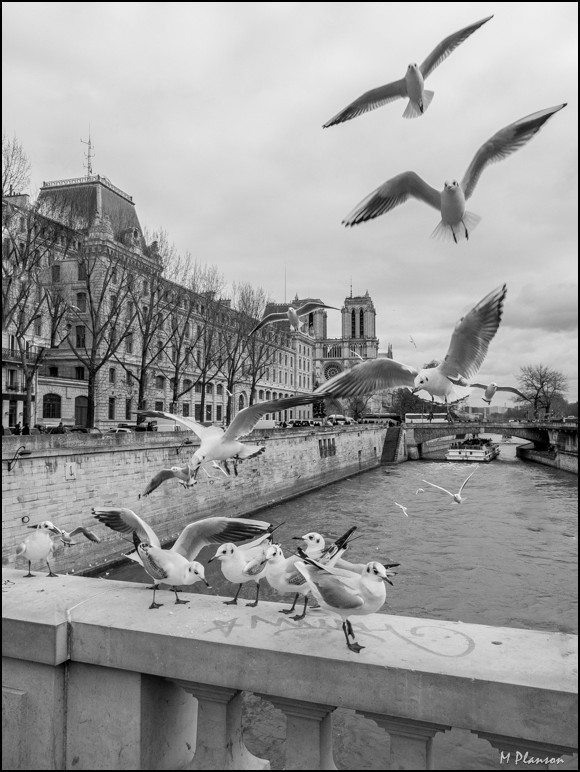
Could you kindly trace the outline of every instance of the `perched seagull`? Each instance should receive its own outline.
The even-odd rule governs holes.
[[[234,472],[237,476],[237,462],[259,455],[265,451],[265,446],[251,445],[240,442],[239,438],[248,434],[252,431],[259,418],[269,413],[274,413],[300,405],[309,404],[316,400],[311,393],[257,403],[239,411],[225,431],[221,427],[211,426],[207,427],[188,417],[153,410],[143,411],[143,416],[169,418],[187,429],[194,431],[201,441],[199,448],[194,452],[187,466],[163,469],[152,478],[142,495],[147,496],[168,479],[176,478],[186,487],[196,484],[198,471],[204,462],[212,462],[227,476],[231,476],[227,462],[231,458],[234,463]]]
[[[72,540],[74,536],[81,533],[89,540],[97,543],[101,541],[99,537],[91,531],[81,526],[75,528],[70,532],[60,529],[59,530],[59,536],[64,545],[70,547],[76,543]]]
[[[28,561],[28,566],[29,570],[25,577],[31,577],[35,576],[31,572],[31,561],[45,560],[49,569],[48,576],[53,577],[58,576],[52,570],[48,560],[51,556],[54,550],[54,543],[51,534],[55,534],[60,535],[60,530],[49,521],[44,521],[35,525],[29,525],[28,528],[34,529],[34,532],[25,538],[23,542],[16,547],[16,557],[21,556],[25,557]]]
[[[500,130],[479,148],[461,181],[445,181],[443,190],[439,191],[432,187],[413,171],[407,171],[389,179],[360,202],[342,222],[346,226],[352,226],[380,216],[408,200],[410,196],[420,200],[440,211],[441,221],[430,236],[451,239],[456,243],[462,238],[469,239],[470,232],[482,218],[466,210],[466,202],[472,195],[483,170],[491,163],[505,158],[526,144],[552,115],[567,105],[564,103],[529,115]]]
[[[443,491],[452,497],[455,502],[459,504],[463,501],[461,494],[468,481],[472,477],[476,470],[475,468],[474,470],[464,481],[456,494],[438,485],[432,483],[426,480],[422,480],[423,482],[432,486],[433,487]]]
[[[505,391],[513,393],[525,400],[528,399],[523,393],[516,388],[512,387],[506,387],[498,386],[496,382],[491,382],[488,384],[469,383],[469,388],[477,388],[484,389],[484,393],[482,399],[485,403],[491,404],[492,399],[497,391]]]
[[[415,63],[409,64],[404,78],[366,92],[323,125],[323,129],[346,121],[400,98],[408,98],[409,101],[403,114],[403,118],[414,118],[423,114],[431,102],[434,92],[424,89],[424,81],[439,64],[445,60],[450,53],[462,43],[474,32],[494,16],[489,16],[448,36],[434,49],[420,66]]]
[[[155,603],[155,595],[160,583],[171,585],[175,595],[175,604],[187,604],[189,601],[179,599],[176,586],[191,585],[199,581],[203,581],[209,589],[210,586],[206,580],[203,565],[195,560],[189,560],[182,555],[172,550],[166,550],[151,545],[146,542],[140,542],[137,547],[137,552],[146,571],[154,581],[153,588],[153,599],[149,609],[158,609],[164,604]]]
[[[408,517],[408,515],[407,508],[404,506],[395,502],[394,502],[396,506],[400,508],[403,512],[406,517]]]
[[[292,306],[289,306],[287,311],[283,312],[276,312],[268,314],[252,329],[249,335],[253,335],[258,330],[265,325],[270,323],[285,322],[289,322],[296,332],[300,325],[300,318],[309,314],[318,309],[326,308],[336,310],[341,310],[318,301],[309,301],[296,309]]]
[[[252,581],[256,583],[256,597],[254,603],[246,603],[247,606],[254,607],[258,605],[260,587],[259,583],[265,574],[265,567],[264,563],[266,551],[273,541],[273,531],[280,526],[275,526],[266,534],[247,544],[239,545],[232,543],[221,544],[215,555],[206,562],[210,563],[217,558],[220,562],[223,575],[228,581],[238,584],[237,592],[232,600],[223,602],[227,605],[237,605],[237,599],[243,584]]]
[[[386,598],[385,582],[388,578],[387,570],[380,562],[372,561],[367,564],[362,574],[331,567],[307,558],[296,563],[296,569],[305,579],[307,586],[319,603],[321,607],[341,617],[343,621],[342,627],[348,648],[358,654],[364,647],[356,643],[349,617],[353,615],[365,615],[377,612],[384,605]]]
[[[304,605],[302,613],[290,618],[297,620],[304,618],[307,608],[309,589],[300,573],[296,571],[295,563],[302,558],[298,555],[292,555],[286,558],[280,546],[275,544],[269,547],[265,556],[266,569],[265,578],[272,588],[281,593],[295,593],[294,600],[290,609],[281,610],[281,613],[290,614],[294,611],[299,595],[304,595]],[[348,530],[344,535],[339,537],[331,546],[322,548],[321,561],[325,563],[332,563],[340,558],[347,546],[356,527],[356,526]],[[320,543],[315,539],[311,547],[307,547],[315,553],[320,552]]]
[[[455,399],[455,386],[467,386],[469,379],[475,376],[484,361],[490,343],[497,331],[501,320],[507,288],[505,284],[487,295],[458,321],[452,334],[449,348],[444,360],[438,366],[420,369],[386,358],[368,360],[348,370],[341,372],[317,388],[314,393],[324,397],[347,398],[367,395],[386,388],[409,387],[413,393],[423,390],[429,393],[434,401],[436,396],[447,402],[448,398]]]
[[[272,525],[264,521],[239,518],[217,517],[204,518],[186,526],[170,549],[162,551],[160,541],[150,525],[128,508],[99,507],[92,510],[93,515],[97,520],[113,530],[129,535],[137,549],[142,542],[148,545],[149,563],[155,562],[167,571],[172,565],[172,573],[167,575],[167,581],[160,580],[151,574],[139,550],[137,560],[154,579],[157,585],[162,581],[167,584],[191,584],[204,579],[199,573],[197,566],[188,571],[186,564],[192,564],[203,546],[228,542],[238,543],[267,534],[272,530]],[[187,582],[178,581],[176,575],[178,579],[189,578]],[[155,549],[163,552],[162,558]]]

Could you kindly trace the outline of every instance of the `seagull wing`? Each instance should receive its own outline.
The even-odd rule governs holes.
[[[507,288],[505,284],[487,295],[472,309],[458,321],[452,335],[449,348],[444,360],[438,367],[439,371],[445,376],[455,378],[459,375],[468,380],[477,373],[486,356],[489,344],[498,330],[502,315]]]
[[[100,507],[94,507],[92,511],[93,516],[102,523],[111,529],[121,533],[132,534],[136,534],[140,541],[144,541],[155,547],[161,547],[160,542],[157,536],[150,526],[131,510],[126,508]]]
[[[493,17],[493,15],[487,17],[460,30],[450,35],[440,42],[424,61],[420,67],[423,78],[426,79],[437,66],[448,57],[450,53],[462,43],[474,32]]]
[[[241,542],[253,538],[268,531],[271,525],[263,521],[239,518],[217,517],[211,517],[194,522],[185,527],[171,549],[184,557],[189,561],[194,560],[201,549],[205,546],[214,543]]]
[[[315,301],[310,301],[305,303],[296,310],[297,316],[303,316],[308,314],[318,309],[327,308],[327,309],[340,310],[339,308],[327,305],[321,302]]]
[[[360,584],[360,576],[351,572],[349,579],[316,568],[299,561],[296,565],[297,570],[302,573],[309,585],[315,588],[321,599],[330,607],[337,609],[357,609],[365,604],[358,588],[352,585]]]
[[[175,421],[179,425],[196,433],[201,440],[205,433],[206,435],[209,429],[213,427],[206,427],[196,421],[192,418],[186,417],[179,415],[161,411],[149,410],[139,411],[141,416],[142,415],[146,417],[167,419]]]
[[[381,389],[405,386],[413,388],[415,378],[418,373],[417,369],[390,359],[376,359],[366,361],[350,369],[338,374],[317,388],[314,393],[324,397],[328,395],[332,397],[351,397],[371,394]]]
[[[275,313],[271,313],[267,315],[250,331],[249,335],[253,334],[262,327],[267,324],[271,323],[284,322],[288,322],[289,318],[287,312],[277,312]]]
[[[460,495],[470,478],[472,477],[476,470],[475,468],[472,473],[465,479],[460,488],[458,493]]]
[[[505,391],[513,393],[522,398],[529,401],[529,398],[516,388],[514,387],[502,386],[498,386],[496,390],[499,391]]]
[[[554,107],[545,109],[529,115],[507,126],[496,133],[480,147],[468,168],[461,182],[466,201],[472,194],[481,174],[487,165],[505,158],[525,145],[540,129],[551,116],[566,106],[566,102]]]
[[[72,530],[70,534],[71,539],[77,534],[81,533],[88,539],[94,542],[99,542],[102,540],[98,536],[91,531],[83,527],[79,526]]]
[[[437,485],[425,480],[421,480],[423,482],[441,490],[445,492],[449,495],[453,497],[453,493],[452,493],[448,490],[438,485]]]
[[[164,469],[159,472],[151,479],[142,495],[147,496],[159,487],[166,480],[175,478],[183,480],[187,482],[191,476],[190,470],[188,466],[185,466],[180,468]]]
[[[406,84],[404,78],[368,91],[367,91],[351,103],[323,125],[324,128],[341,123],[356,117],[397,99],[407,97]]]
[[[228,440],[235,440],[250,433],[253,429],[260,417],[270,413],[274,413],[300,405],[309,404],[317,400],[312,394],[305,394],[285,398],[258,403],[243,409],[237,414],[225,432],[224,438]]]
[[[441,193],[426,183],[419,175],[411,171],[406,171],[388,180],[362,200],[347,216],[342,222],[347,227],[369,220],[386,213],[407,201],[410,196],[420,200],[439,210],[441,205]]]

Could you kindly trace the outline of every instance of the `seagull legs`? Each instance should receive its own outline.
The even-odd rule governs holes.
[[[291,617],[294,620],[298,621],[304,618],[306,614],[308,599],[308,595],[304,596],[304,605],[302,614]]]
[[[238,587],[237,591],[233,599],[228,601],[223,602],[226,605],[236,605],[237,603],[237,599],[242,587],[242,583],[240,583]]]
[[[149,609],[155,609],[159,608],[164,604],[159,604],[155,602],[155,597],[156,589],[157,591],[159,585],[155,584],[154,586],[153,584],[153,599],[152,603],[149,607]]]
[[[175,602],[175,604],[186,604],[190,602],[187,600],[183,600],[179,599],[177,592],[178,592],[176,588],[174,587],[172,587],[173,592],[174,591],[176,599]]]
[[[256,584],[256,594],[255,601],[251,603],[247,603],[246,606],[251,607],[255,607],[258,605],[260,586],[258,581]]]
[[[465,236],[466,240],[469,240],[469,231],[468,233],[467,227],[465,223],[462,218],[461,222],[464,228]]]
[[[28,564],[29,570],[28,574],[24,575],[26,579],[27,578],[33,578],[35,575],[31,573],[31,561],[28,561]]]
[[[279,613],[289,614],[293,612],[295,608],[295,606],[299,596],[299,593],[296,593],[294,599],[293,603],[290,609],[279,610],[281,611]]]
[[[342,628],[345,635],[347,646],[350,650],[358,654],[364,647],[358,644],[354,639],[354,633],[350,622],[347,618],[343,623]],[[349,639],[349,635],[353,640],[352,644]]]
[[[47,565],[49,569],[49,574],[48,572],[47,576],[52,577],[56,577],[59,575],[55,573],[54,573],[51,568],[49,563],[47,559]]]

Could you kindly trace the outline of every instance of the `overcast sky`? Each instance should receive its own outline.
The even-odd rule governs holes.
[[[89,125],[94,148],[93,172],[104,175],[133,197],[142,227],[164,228],[180,252],[190,252],[199,262],[218,267],[229,283],[247,281],[264,288],[275,302],[313,296],[340,307],[347,295],[369,292],[375,304],[381,352],[392,342],[394,359],[416,367],[445,355],[455,322],[491,290],[506,282],[508,287],[503,319],[476,380],[514,386],[521,367],[541,363],[561,371],[569,378],[569,401],[577,400],[577,3],[25,3],[3,2],[3,129],[20,140],[32,163],[32,194],[44,181],[83,176]],[[566,102],[568,107],[554,115],[525,147],[484,171],[467,208],[483,218],[466,243],[442,242],[429,238],[440,219],[437,211],[414,199],[370,222],[346,229],[340,222],[362,198],[394,175],[412,169],[439,190],[446,179],[461,178],[478,148],[498,130],[530,113]],[[425,83],[436,94],[426,114],[412,121],[401,118],[407,102],[400,99],[345,123],[322,130],[322,125],[364,91],[403,77],[409,62],[421,63],[444,37],[491,14],[495,15],[434,70]],[[329,335],[340,337],[340,312],[328,311]],[[511,404],[510,397],[495,395],[494,404]],[[482,405],[480,392],[475,390],[470,403]]]

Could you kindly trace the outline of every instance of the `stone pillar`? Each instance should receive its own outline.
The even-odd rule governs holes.
[[[192,770],[270,770],[270,762],[252,755],[245,746],[243,741],[242,718],[242,692],[236,689],[180,680],[171,679],[198,700],[197,744],[193,760],[186,768]]]
[[[263,694],[258,694],[264,699],[270,702],[285,714],[287,725],[285,747],[286,751],[285,770],[336,770],[332,750],[332,713],[336,708],[322,704],[291,699]]]
[[[395,770],[410,770],[433,769],[432,750],[432,740],[436,733],[451,730],[450,726],[363,711],[355,711],[374,722],[389,733],[391,742],[390,761],[389,768]]]
[[[492,747],[498,750],[498,762],[502,769],[513,769],[525,767],[536,769],[551,769],[562,763],[564,755],[572,755],[577,753],[577,749],[565,746],[542,743],[478,731],[473,733],[490,743]]]

